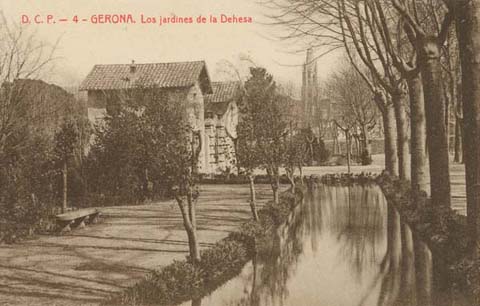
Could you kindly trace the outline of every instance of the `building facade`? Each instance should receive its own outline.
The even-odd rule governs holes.
[[[302,122],[304,127],[310,127],[314,124],[314,120],[316,109],[319,101],[319,93],[317,63],[316,59],[314,57],[313,49],[309,48],[307,51],[305,63],[303,64],[302,81],[301,95],[302,105],[302,115],[303,119]]]
[[[204,61],[142,64],[95,65],[81,85],[80,90],[87,92],[88,119],[94,124],[100,124],[107,114],[114,112],[119,101],[126,103],[133,103],[128,98],[128,91],[140,88],[153,88],[159,91],[167,99],[169,103],[173,103],[183,110],[188,123],[200,134],[202,144],[202,150],[199,157],[198,169],[200,173],[210,174],[218,172],[220,168],[227,166],[225,148],[220,149],[224,142],[231,143],[227,136],[231,134],[236,137],[232,129],[236,129],[236,125],[228,128],[224,125],[231,125],[229,109],[237,107],[230,104],[223,114],[216,113],[216,121],[212,122],[212,118],[205,118],[206,113],[210,116],[210,109],[219,108],[219,98],[215,94],[214,87],[211,81]],[[215,135],[212,140],[212,123],[215,127]],[[219,152],[223,154],[213,154]]]
[[[319,88],[318,78],[317,61],[315,57],[313,49],[307,49],[305,64],[303,66],[301,95],[302,101],[302,127],[312,129],[316,136],[325,139],[332,139],[333,127],[332,120],[335,115],[335,103],[329,99],[323,98]]]
[[[235,149],[235,145],[237,137],[237,133],[236,129],[238,124],[238,104],[242,98],[241,85],[237,82],[214,82],[212,85],[213,93],[206,96],[205,117],[205,125],[206,137],[209,148],[210,156],[210,168],[216,173],[230,171],[235,167],[236,162]]]

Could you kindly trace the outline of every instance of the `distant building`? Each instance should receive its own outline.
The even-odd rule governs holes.
[[[318,78],[317,61],[311,48],[307,50],[305,62],[303,66],[302,83],[302,121],[303,128],[311,128],[314,133],[319,137],[326,139],[331,139],[332,137],[333,130],[332,120],[335,115],[335,106],[334,102],[327,98],[323,98],[319,89]]]
[[[315,57],[313,49],[307,49],[305,62],[303,66],[301,95],[302,103],[301,117],[302,127],[311,129],[315,135],[323,140],[332,154],[341,154],[346,151],[345,137],[344,133],[338,129],[335,123],[335,118],[338,118],[341,107],[336,102],[324,97],[320,91],[318,80],[317,60]],[[372,143],[372,154],[383,153],[383,146],[381,120],[379,120],[374,130],[370,132],[371,135],[370,140]]]
[[[318,80],[317,69],[317,62],[313,55],[313,51],[311,48],[307,50],[306,60],[303,66],[301,96],[302,102],[303,127],[312,127],[314,120],[316,109],[317,104],[318,106],[319,94]]]
[[[236,106],[230,98],[231,88],[227,86],[227,91],[223,87],[211,82],[206,65],[204,61],[192,61],[190,62],[156,63],[148,64],[129,64],[95,65],[81,85],[80,90],[87,91],[88,116],[91,122],[96,123],[101,122],[107,114],[113,112],[117,104],[126,91],[141,87],[148,88],[156,88],[164,94],[170,102],[175,103],[185,110],[185,115],[189,123],[195,130],[200,132],[203,144],[199,159],[199,172],[204,173],[214,173],[227,165],[223,147],[219,149],[215,144],[222,145],[224,141],[230,145],[228,138],[235,138],[236,119],[229,119],[235,111]],[[205,116],[212,116],[216,118],[205,118]]]
[[[205,96],[205,130],[207,142],[210,148],[210,167],[216,172],[230,170],[235,166],[235,142],[237,137],[237,133],[236,129],[238,124],[238,104],[242,96],[241,85],[237,82],[214,82],[212,85],[213,93]]]

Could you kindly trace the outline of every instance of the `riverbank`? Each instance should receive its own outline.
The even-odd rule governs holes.
[[[106,303],[112,305],[141,305],[145,304],[166,305],[177,304],[189,300],[200,299],[233,277],[239,274],[244,266],[253,256],[257,252],[261,252],[262,246],[269,245],[269,238],[275,229],[286,221],[290,213],[303,195],[301,189],[297,188],[294,192],[288,191],[283,192],[280,197],[280,203],[276,206],[271,201],[258,211],[259,217],[259,222],[251,220],[242,224],[239,230],[231,233],[211,247],[201,252],[201,261],[195,266],[186,260],[176,261],[169,265],[151,273],[144,280],[125,290],[122,294],[114,296]]]
[[[466,224],[466,217],[458,214],[452,209],[438,210],[425,194],[420,195],[418,200],[415,204],[412,199],[412,195],[409,182],[402,181],[397,178],[382,174],[377,177],[376,182],[381,188],[388,202],[396,207],[404,221],[408,223],[410,227],[429,247],[437,261],[436,266],[440,268],[439,272],[447,275],[447,279],[451,280],[453,284],[436,284],[446,290],[450,290],[453,285],[453,289],[474,298],[475,306],[480,304],[480,262],[474,260],[470,257],[468,235]]]

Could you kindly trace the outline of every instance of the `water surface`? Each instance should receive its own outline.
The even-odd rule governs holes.
[[[303,201],[296,208],[285,225],[279,228],[266,254],[259,255],[246,265],[240,275],[201,300],[190,301],[182,305],[200,305],[217,306],[224,305],[279,306],[288,305],[297,306],[308,305],[331,306],[463,306],[472,305],[452,298],[446,279],[441,274],[442,269],[433,269],[432,254],[426,245],[416,238],[408,226],[402,222],[398,213],[394,208],[388,205],[380,189],[375,186],[334,187],[319,185],[309,190]]]

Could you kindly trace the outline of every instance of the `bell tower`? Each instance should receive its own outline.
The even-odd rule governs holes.
[[[302,88],[301,92],[302,96],[302,117],[303,127],[313,127],[314,114],[316,113],[316,106],[318,98],[318,86],[317,67],[317,63],[314,54],[313,50],[314,49],[310,48],[307,50],[305,63],[303,65],[302,84]]]

